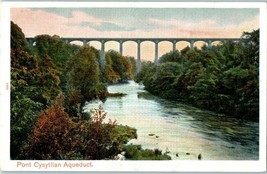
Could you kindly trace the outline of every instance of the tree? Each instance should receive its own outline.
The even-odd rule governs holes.
[[[11,112],[11,116],[10,120],[11,124],[11,130],[10,137],[11,135],[10,149],[11,159],[18,159],[22,149],[32,131],[32,126],[36,118],[39,111],[44,108],[44,105],[40,99],[41,95],[38,89],[39,87],[38,82],[41,75],[38,59],[32,54],[28,44],[22,31],[17,25],[11,22],[11,85],[11,104],[10,108]]]
[[[63,96],[59,96],[56,101],[53,102],[51,106],[42,112],[40,114],[34,127],[33,134],[32,138],[26,146],[22,158],[26,159],[41,160],[56,160],[63,159],[63,155],[69,150],[71,146],[71,142],[68,136],[68,134],[72,127],[71,121],[70,121],[69,117],[62,106]]]
[[[148,64],[144,64],[140,72],[136,77],[136,82],[143,82],[145,89],[154,94],[168,99],[182,101],[199,107],[226,114],[234,117],[257,120],[259,117],[259,75],[258,63],[259,55],[259,29],[251,32],[244,32],[242,39],[239,43],[231,41],[226,41],[221,44],[211,48],[193,49],[186,48],[179,53],[177,52],[171,52],[166,54],[161,57],[158,65]]]
[[[67,89],[66,88],[67,84],[67,79],[66,75],[67,73],[65,70],[67,61],[73,56],[73,54],[79,50],[79,46],[73,45],[66,43],[60,39],[60,37],[56,35],[52,36],[48,35],[39,35],[35,37],[35,44],[33,45],[33,49],[36,55],[40,58],[40,62],[43,64],[47,64],[46,61],[48,60],[50,65],[49,69],[55,72],[54,76],[51,80],[55,78],[57,79],[56,82],[58,82],[58,77],[60,80],[60,82],[56,88],[60,87],[62,91],[62,92],[67,93]],[[49,72],[44,69],[46,75]],[[54,74],[50,74],[51,77]]]
[[[91,110],[91,116],[89,120],[84,120],[78,123],[75,128],[72,132],[72,142],[74,142],[75,146],[73,146],[74,151],[82,156],[82,159],[98,160],[103,159],[114,159],[123,149],[123,145],[127,143],[131,139],[137,138],[136,129],[127,126],[117,125],[117,122],[109,120],[109,123],[104,123],[104,119],[106,118],[107,112],[104,111],[102,106],[100,104],[99,108],[95,108]]]
[[[106,63],[104,71],[106,72],[104,72],[105,76],[105,80],[109,83],[117,83],[120,79],[120,74],[119,76],[118,72],[114,71],[113,67],[113,63],[111,59],[110,55],[106,55]]]
[[[90,100],[99,98],[102,99],[106,97],[107,91],[106,87],[104,85],[100,80],[100,71],[99,64],[97,60],[96,54],[93,52],[91,47],[81,47],[79,51],[68,61],[67,68],[66,68],[68,72],[67,77],[68,75],[68,80],[69,88],[72,89],[80,90],[81,94],[82,95],[84,100],[90,101]]]
[[[119,76],[120,77],[119,81],[125,81],[131,79],[133,77],[132,70],[132,65],[130,59],[121,55],[117,52],[113,50],[111,50],[107,52],[107,56],[109,60],[110,57],[110,61],[106,62],[111,64],[109,65],[112,66],[112,67],[114,74]]]
[[[147,81],[145,80],[146,78],[145,79],[146,75],[149,80],[153,74],[153,73],[150,74],[149,72],[153,66],[154,64],[151,62],[150,61],[146,62],[143,61],[142,63],[142,67],[140,71],[135,77],[135,81],[138,83],[144,83]],[[147,86],[146,84],[145,86]]]
[[[40,78],[39,79],[39,86],[40,86],[39,90],[42,94],[43,99],[44,101],[42,102],[48,105],[53,100],[61,93],[60,82],[60,72],[54,64],[51,59],[48,55],[45,55],[39,64],[41,72],[42,73]]]
[[[104,120],[107,114],[101,106],[92,110],[90,119],[80,121],[76,123],[72,122],[62,106],[63,96],[59,96],[53,103],[52,106],[47,109],[40,114],[34,127],[34,131],[30,140],[26,145],[22,157],[24,159],[49,160],[68,160],[75,159],[86,160],[115,159],[118,154],[123,150],[123,147],[130,139],[137,138],[136,129],[126,126],[117,125],[115,120],[104,124]]]
[[[66,43],[60,39],[60,37],[56,35],[52,36],[48,35],[39,35],[35,37],[35,44],[33,47],[37,55],[41,58],[47,57],[47,56],[51,58],[56,67],[62,70],[65,68],[67,60],[77,51],[78,51],[79,47],[77,46]]]
[[[243,53],[244,58],[242,64],[247,65],[257,65],[255,66],[259,67],[259,48],[260,42],[259,33],[259,29],[258,29],[251,32],[244,32],[242,36],[241,46]]]
[[[151,85],[147,86],[151,88],[152,88],[152,93],[160,96],[164,98],[175,99],[177,99],[179,95],[177,95],[179,91],[176,90],[173,85],[178,75],[179,77],[183,71],[183,67],[178,64],[174,62],[168,62],[166,63],[162,63],[158,65],[157,64],[156,70],[153,75],[152,78],[152,79],[146,81],[150,81],[151,81]],[[148,82],[145,82],[145,83],[146,84]]]
[[[107,90],[105,85],[100,77],[104,71],[99,65],[99,52],[95,48],[87,46],[83,47],[74,47],[61,41],[58,36],[41,35],[36,37],[36,41],[33,46],[28,44],[22,31],[17,25],[11,22],[11,121],[11,140],[10,145],[11,155],[11,159],[26,159],[49,160],[74,159],[78,160],[91,159],[115,159],[118,154],[122,151],[123,147],[129,140],[137,137],[136,130],[127,126],[118,125],[113,120],[106,124],[103,120],[106,115],[95,113],[106,113],[100,108],[96,109],[92,115],[82,113],[82,106],[86,100],[98,99],[104,99],[107,94]],[[112,59],[118,58],[118,65],[114,64],[111,58],[109,63],[111,72],[117,73],[119,80],[124,80],[132,77],[132,66],[130,58],[119,56]],[[117,69],[120,65],[124,71]],[[65,99],[62,94],[66,94]],[[114,72],[115,68],[118,72]]]
[[[180,53],[177,49],[176,51],[172,51],[161,56],[158,63],[173,62],[180,62],[181,60]]]

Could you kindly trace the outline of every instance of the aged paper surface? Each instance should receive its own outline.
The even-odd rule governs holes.
[[[88,3],[60,2],[27,3],[15,2],[2,2],[1,7],[1,64],[1,167],[3,171],[148,171],[156,172],[165,171],[230,171],[251,172],[266,170],[266,3],[219,2],[215,3],[147,2],[131,3],[123,2],[92,2]]]

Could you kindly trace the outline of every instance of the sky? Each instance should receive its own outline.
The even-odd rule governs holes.
[[[239,38],[244,31],[252,31],[259,28],[259,9],[255,8],[203,8],[11,8],[11,20],[20,26],[26,37],[33,37],[42,34],[57,35],[61,37],[85,37],[132,38],[138,38],[142,37],[149,38],[233,38]],[[145,42],[141,44],[141,59],[154,60],[154,43],[150,42]],[[136,57],[136,43],[132,42],[125,42],[123,48],[123,55]],[[172,44],[168,42],[159,42],[159,56],[172,50]],[[110,49],[119,50],[119,44],[115,42],[107,42],[105,46],[106,51]],[[181,49],[188,44],[181,42],[176,44],[176,49]],[[100,43],[96,42],[90,42],[90,44],[100,50]],[[203,43],[196,43],[197,47],[203,45]]]

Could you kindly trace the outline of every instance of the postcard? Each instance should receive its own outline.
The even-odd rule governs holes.
[[[266,3],[260,2],[153,2],[1,2],[1,9],[1,112],[1,171],[71,171],[169,172],[255,172],[266,171],[266,13]]]

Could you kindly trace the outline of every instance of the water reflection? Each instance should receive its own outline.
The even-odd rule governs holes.
[[[193,127],[198,133],[205,134],[204,138],[209,140],[220,139],[233,143],[233,145],[240,145],[244,146],[255,147],[256,152],[258,155],[259,137],[259,123],[240,119],[237,119],[224,115],[202,110],[182,104],[178,104],[171,101],[163,100],[165,99],[160,99],[148,93],[143,92],[142,96],[146,96],[143,98],[148,99],[156,100],[163,108],[162,112],[164,112],[163,116],[173,119],[171,121],[178,123],[179,122],[184,121],[190,122],[189,126]],[[234,146],[230,146],[229,148],[234,148]]]
[[[257,160],[259,156],[259,124],[255,122],[251,122],[232,118],[227,116],[206,111],[175,102],[162,99],[152,95],[143,89],[143,87],[131,81],[129,84],[113,85],[108,87],[109,92],[115,93],[120,92],[127,93],[127,96],[119,98],[108,98],[104,104],[104,108],[108,113],[108,118],[116,119],[119,123],[137,128],[138,132],[138,139],[131,142],[141,144],[146,148],[159,148],[163,150],[167,149],[171,151],[170,155],[175,159],[197,159],[197,155],[201,153],[204,159],[216,160],[214,159],[224,160],[228,159],[235,160]],[[152,133],[158,136],[158,138],[147,135]],[[89,103],[88,108],[93,107]],[[190,152],[190,156],[185,154]],[[179,152],[179,157],[176,156]]]

